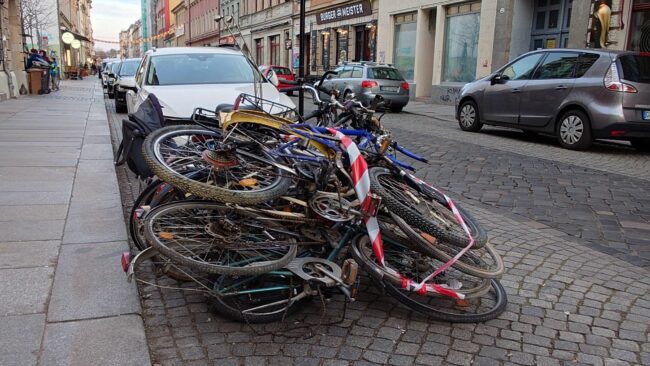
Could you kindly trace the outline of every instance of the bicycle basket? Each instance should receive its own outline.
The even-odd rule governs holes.
[[[298,119],[299,115],[295,107],[292,107],[275,102],[256,96],[248,94],[240,94],[236,100],[234,105],[233,110],[253,110],[261,112],[272,118],[295,121]]]

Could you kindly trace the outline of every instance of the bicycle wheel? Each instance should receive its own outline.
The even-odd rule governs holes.
[[[143,225],[144,217],[146,213],[145,208],[154,208],[161,204],[164,204],[180,198],[178,190],[169,184],[159,180],[155,180],[145,188],[140,194],[132,206],[129,217],[129,234],[137,249],[141,251],[149,247],[144,237]]]
[[[392,172],[389,168],[374,167],[369,170],[370,183],[372,191],[380,196],[384,204],[388,209],[404,219],[409,224],[419,228],[441,240],[450,244],[463,247],[467,246],[469,242],[467,235],[444,200],[442,196],[424,185],[410,184],[408,178]],[[487,241],[487,234],[468,212],[457,206],[460,213],[475,240],[473,248],[481,248]]]
[[[255,275],[282,268],[296,256],[297,250],[296,239],[301,236],[286,225],[282,225],[280,220],[263,216],[253,211],[205,201],[180,201],[157,207],[146,216],[145,225],[145,236],[148,242],[162,254],[178,265],[186,266],[198,272],[231,275]]]
[[[414,282],[419,282],[423,280],[443,263],[435,259],[422,254],[409,248],[407,244],[408,238],[404,236],[400,242],[396,241],[397,237],[394,232],[389,236],[387,236],[383,242],[384,261],[386,268],[379,264],[373,251],[372,244],[366,235],[361,235],[354,239],[351,252],[354,258],[365,267],[371,276],[380,281],[389,282],[394,285],[400,287],[406,277]],[[441,285],[453,289],[469,298],[479,297],[489,291],[490,287],[489,280],[468,275],[451,267],[444,271],[429,282]],[[430,293],[423,297],[443,298],[445,296],[434,293]]]
[[[210,309],[214,312],[236,321],[254,324],[281,321],[286,315],[295,311],[300,300],[296,295],[302,293],[303,282],[288,271],[273,272],[255,276],[244,277],[232,276],[219,276],[214,282],[214,295],[208,298]]]
[[[154,173],[161,179],[184,191],[200,197],[226,203],[252,205],[268,201],[281,196],[289,189],[292,180],[282,169],[275,165],[276,159],[263,150],[259,143],[247,142],[232,136],[224,143],[220,133],[194,126],[170,126],[155,131],[146,138],[143,144],[143,157]]]
[[[155,180],[143,190],[136,200],[131,210],[129,218],[129,234],[137,249],[141,251],[149,247],[144,234],[144,219],[149,210],[163,204],[184,199],[184,195],[174,187],[160,180]],[[192,281],[201,274],[195,273],[188,268],[180,267],[174,264],[167,258],[161,255],[152,258],[152,261],[160,271],[170,277],[180,281]]]
[[[483,278],[500,278],[505,271],[505,266],[502,258],[493,246],[488,242],[482,248],[470,250],[463,255],[459,259],[453,266],[459,270],[471,275]],[[407,223],[400,217],[392,213],[390,215],[393,221],[410,240],[411,245],[419,251],[428,255],[436,258],[444,262],[451,260],[462,249],[456,246],[452,246],[442,242],[438,242],[432,237],[418,228],[413,227]]]
[[[457,300],[449,298],[434,298],[423,296],[411,291],[407,291],[400,288],[388,281],[383,282],[386,293],[393,297],[406,306],[414,310],[438,320],[446,321],[456,323],[473,323],[484,322],[495,318],[505,311],[507,304],[507,295],[504,288],[499,281],[491,278],[489,291],[481,296],[463,300]]]

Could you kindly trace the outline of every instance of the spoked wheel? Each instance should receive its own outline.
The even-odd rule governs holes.
[[[471,275],[483,278],[500,278],[503,274],[505,270],[505,266],[501,257],[493,246],[488,242],[482,248],[470,250],[463,255],[459,259],[453,266],[459,270]],[[462,249],[457,246],[452,246],[438,240],[434,237],[406,223],[403,219],[396,215],[391,213],[390,215],[393,221],[409,239],[410,245],[423,253],[445,262],[449,261],[452,258]]]
[[[212,202],[198,201],[181,201],[158,207],[148,214],[145,221],[145,236],[148,242],[162,254],[177,264],[189,267],[199,272],[232,275],[256,275],[281,268],[295,258],[297,251],[296,239],[301,236],[290,227],[282,224],[282,220],[270,218],[248,210],[235,208]]]
[[[184,195],[174,187],[162,181],[156,180],[146,187],[136,200],[131,210],[129,221],[129,234],[137,249],[141,251],[145,249],[149,246],[144,236],[144,219],[149,210],[163,204],[182,199]],[[180,281],[189,281],[195,279],[199,274],[193,272],[188,268],[183,268],[174,264],[168,259],[160,255],[152,258],[153,263],[164,273],[170,277]]]
[[[438,320],[465,323],[481,322],[496,318],[505,310],[507,303],[507,295],[502,285],[496,279],[483,279],[469,276],[453,269],[446,270],[436,281],[440,284],[444,284],[451,288],[460,288],[455,290],[466,295],[465,299],[461,300],[429,294],[422,294],[402,288],[401,281],[396,283],[394,276],[390,275],[377,264],[370,241],[367,236],[363,235],[355,239],[352,246],[352,255],[368,269],[375,284],[383,287],[386,293],[412,309]],[[424,279],[440,262],[435,263],[422,259],[420,253],[408,250],[406,246],[395,244],[390,239],[384,242],[384,252],[386,265],[398,270],[415,281]]]
[[[355,259],[364,265],[371,275],[377,279],[389,282],[396,286],[401,288],[404,278],[408,278],[417,283],[423,280],[444,263],[411,249],[407,243],[409,239],[405,237],[400,241],[396,241],[394,234],[384,239],[383,251],[386,268],[378,263],[369,238],[364,235],[355,239],[353,244],[352,253]],[[490,290],[490,280],[468,275],[451,267],[431,280],[431,283],[439,284],[463,294],[468,298],[480,297]],[[440,298],[443,296],[430,292],[426,297],[433,297]]]
[[[276,159],[263,150],[261,146],[254,142],[247,142],[232,136],[224,143],[221,133],[193,126],[171,126],[157,130],[148,136],[143,145],[143,156],[154,173],[163,180],[178,187],[182,190],[204,198],[226,203],[233,203],[245,205],[253,205],[271,200],[284,194],[290,187],[291,179],[283,170],[276,165]]]
[[[467,235],[444,200],[442,196],[426,186],[415,186],[405,177],[399,175],[386,168],[374,167],[369,170],[372,191],[380,196],[387,209],[402,218],[409,224],[418,228],[442,241],[452,245],[464,247],[468,245],[469,241]],[[481,248],[487,241],[487,235],[470,214],[457,205],[459,211],[475,240],[474,248]]]
[[[287,271],[276,271],[254,276],[218,276],[214,282],[214,295],[209,298],[210,307],[213,311],[236,321],[247,323],[265,323],[279,321],[297,308],[297,304],[302,298],[302,281]]]

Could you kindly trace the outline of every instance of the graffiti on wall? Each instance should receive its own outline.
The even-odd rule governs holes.
[[[456,87],[442,87],[433,89],[432,98],[434,103],[437,103],[450,105],[455,103],[458,96],[460,92],[460,88]]]

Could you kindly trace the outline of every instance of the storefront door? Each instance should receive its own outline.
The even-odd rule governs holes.
[[[531,37],[531,50],[551,48],[567,48],[573,0],[535,0],[535,4],[532,28]]]
[[[371,61],[370,37],[370,33],[367,27],[365,25],[355,27],[355,52],[354,61],[358,62],[361,61]]]
[[[646,52],[650,52],[650,0],[635,0],[633,4],[631,20],[629,29],[630,29],[628,49],[633,51]]]

